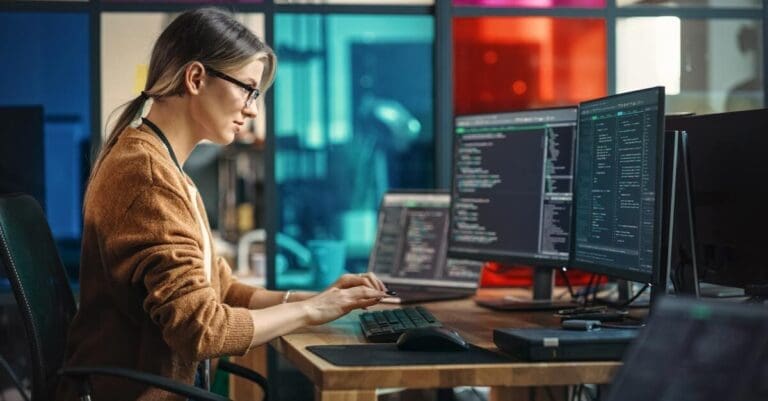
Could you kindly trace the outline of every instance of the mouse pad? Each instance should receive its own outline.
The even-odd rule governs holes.
[[[465,351],[399,351],[394,343],[381,344],[328,345],[308,346],[307,349],[332,364],[342,366],[390,366],[413,365],[480,364],[509,363],[514,361],[510,358],[470,344],[470,349]]]

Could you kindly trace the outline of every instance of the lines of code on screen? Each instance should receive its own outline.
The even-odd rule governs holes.
[[[561,108],[481,115],[463,116],[456,118],[453,197],[449,243],[452,252],[485,255],[490,260],[562,263],[568,259],[572,190],[572,175],[576,108]]]
[[[650,276],[654,260],[654,241],[656,206],[656,190],[660,111],[658,88],[582,103],[579,113],[579,130],[575,182],[577,186],[575,204],[573,264],[585,263],[600,266],[606,270],[601,272],[625,278],[634,278],[640,275]]]

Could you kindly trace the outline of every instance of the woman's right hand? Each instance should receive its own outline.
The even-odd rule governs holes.
[[[382,298],[386,296],[386,293],[366,286],[357,286],[355,287],[341,289],[332,287],[317,295],[302,302],[306,312],[309,325],[316,325],[323,324],[336,319],[355,309],[368,307],[379,303]]]

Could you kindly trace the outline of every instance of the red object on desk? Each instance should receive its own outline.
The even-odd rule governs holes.
[[[481,272],[480,287],[484,288],[501,287],[530,287],[532,284],[532,275],[533,270],[531,266],[521,265],[506,265],[495,262],[487,262]],[[566,273],[572,286],[584,286],[588,284],[591,274],[574,269],[569,269]],[[555,286],[565,286],[565,283],[560,275],[555,274]],[[607,282],[607,277],[601,276],[598,282],[603,283]]]

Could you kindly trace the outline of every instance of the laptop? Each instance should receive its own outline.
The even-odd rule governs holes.
[[[611,385],[608,401],[679,401],[747,401],[768,400],[768,309],[763,305],[752,305],[734,302],[707,302],[690,299],[665,297],[653,306],[647,325],[625,355],[624,364]]]
[[[450,205],[450,195],[446,192],[388,192],[383,197],[379,210],[376,239],[369,260],[368,271],[374,273],[387,285],[388,289],[396,291],[397,295],[383,300],[383,302],[402,304],[463,298],[473,295],[476,291],[483,262],[453,259],[447,257],[447,234],[449,225]]]

